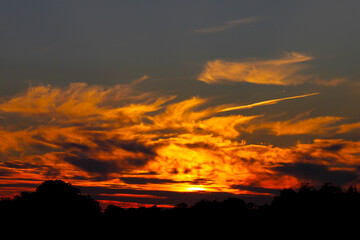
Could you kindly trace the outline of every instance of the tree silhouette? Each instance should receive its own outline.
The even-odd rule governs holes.
[[[66,183],[60,180],[51,180],[43,182],[34,192],[24,192],[19,196],[15,196],[13,200],[9,200],[9,199],[1,201],[0,208],[1,213],[4,217],[20,219],[28,221],[34,220],[34,219],[46,221],[62,221],[60,220],[73,221],[82,220],[99,217],[101,213],[101,209],[99,203],[91,198],[89,195],[81,195],[80,190],[74,187],[70,183]]]
[[[36,194],[43,197],[52,198],[73,198],[80,194],[80,190],[74,187],[69,183],[65,183],[64,181],[60,180],[50,180],[44,182],[39,186],[38,186],[36,190]]]
[[[98,202],[94,200],[88,195],[81,195],[80,190],[60,180],[44,181],[34,192],[24,192],[12,198],[5,198],[0,201],[0,218],[9,222],[18,222],[22,220],[28,223],[38,219],[51,223],[61,220],[67,223],[71,222],[74,226],[80,223],[85,223],[93,222],[105,229],[117,229],[120,225],[123,230],[147,227],[153,232],[160,228],[167,228],[175,230],[197,229],[222,229],[228,231],[232,230],[267,229],[275,228],[280,226],[291,228],[295,231],[306,231],[312,226],[318,226],[320,222],[329,226],[338,226],[346,224],[357,223],[360,212],[360,194],[354,185],[344,191],[341,187],[326,183],[317,189],[309,184],[304,183],[297,189],[290,188],[281,190],[279,195],[274,197],[271,203],[258,206],[252,203],[247,203],[242,199],[231,197],[221,201],[203,199],[190,207],[185,203],[181,203],[172,208],[160,208],[155,205],[148,208],[144,207],[128,209],[109,204],[102,213]],[[95,228],[88,228],[88,231]]]

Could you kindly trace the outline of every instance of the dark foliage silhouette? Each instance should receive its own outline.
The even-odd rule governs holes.
[[[356,222],[360,213],[360,195],[357,190],[357,189],[351,186],[344,192],[340,187],[325,183],[320,189],[316,189],[308,184],[304,184],[296,191],[292,189],[285,189],[281,191],[279,196],[275,196],[271,204],[270,213],[273,219],[296,222],[306,222],[309,224],[316,224],[321,223],[329,225],[348,224],[352,224]]]
[[[155,205],[148,208],[143,207],[126,209],[113,205],[108,205],[102,213],[99,204],[88,195],[80,195],[80,190],[60,180],[50,180],[42,183],[34,192],[22,194],[13,198],[5,198],[0,201],[0,213],[1,219],[25,219],[32,220],[36,218],[51,221],[58,219],[96,223],[98,227],[109,229],[116,229],[120,226],[124,229],[150,227],[148,231],[155,231],[160,228],[175,229],[200,229],[198,228],[233,230],[238,229],[247,230],[257,228],[265,229],[281,226],[294,226],[306,229],[312,226],[317,226],[321,223],[331,226],[350,225],[358,224],[358,217],[360,213],[360,194],[354,185],[343,191],[341,187],[326,183],[317,189],[308,184],[303,184],[297,189],[290,188],[281,190],[279,195],[274,197],[271,203],[258,206],[252,203],[248,203],[238,198],[230,198],[220,201],[201,200],[192,206],[182,203],[177,204],[174,208],[159,208]]]
[[[16,196],[12,199],[7,198],[0,201],[0,212],[2,219],[10,219],[18,221],[27,221],[25,222],[38,221],[43,222],[76,221],[99,218],[101,215],[101,209],[99,203],[91,198],[89,195],[81,195],[80,190],[74,187],[70,183],[66,183],[60,180],[52,180],[43,182],[34,192],[23,192],[20,196]]]

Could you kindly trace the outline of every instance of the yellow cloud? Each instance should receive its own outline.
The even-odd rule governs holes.
[[[320,93],[310,93],[312,94],[307,94],[303,95],[288,97],[275,99],[263,101],[251,104],[239,106],[224,108],[226,109],[222,109],[218,112],[223,112],[232,111],[236,110],[247,109],[259,106],[275,104],[281,101],[292,99],[301,98],[316,95]]]
[[[285,54],[281,59],[264,60],[234,61],[220,60],[208,61],[203,70],[198,77],[198,80],[211,84],[225,81],[236,82],[246,82],[258,84],[292,85],[299,84],[304,82],[310,77],[299,73],[305,66],[298,64],[300,63],[308,61],[312,59],[312,57],[296,52],[291,52]]]
[[[72,83],[70,86],[61,88],[50,86],[52,85],[43,86],[29,87],[28,91],[10,99],[5,102],[0,104],[0,110],[4,112],[18,113],[24,115],[46,115],[54,117],[59,116],[71,118],[88,117],[95,115],[102,115],[107,113],[107,105],[118,105],[125,104],[124,99],[134,102],[137,100],[144,100],[145,98],[151,96],[147,93],[143,94],[136,94],[132,86],[139,81],[144,81],[147,77],[145,76],[129,84],[117,85],[106,88],[96,85],[89,86],[85,83]]]
[[[288,121],[281,121],[270,123],[266,123],[261,127],[268,128],[277,136],[282,135],[286,135],[309,134],[317,134],[328,133],[330,125],[343,119],[342,117],[326,116],[324,117],[318,117],[295,121],[290,120]]]
[[[257,117],[255,116],[249,116],[234,115],[230,116],[212,117],[211,118],[201,121],[198,125],[201,130],[210,132],[214,134],[215,134],[229,138],[234,138],[239,137],[240,133],[236,128],[238,125],[247,123],[253,119]]]

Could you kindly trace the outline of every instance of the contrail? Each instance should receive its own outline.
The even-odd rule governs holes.
[[[263,101],[247,105],[238,106],[234,107],[226,108],[219,111],[220,112],[232,111],[234,110],[247,109],[255,107],[264,105],[268,105],[275,104],[281,101],[286,100],[300,98],[316,95],[320,94],[318,93],[313,93],[309,94],[301,95],[289,97],[276,99]]]

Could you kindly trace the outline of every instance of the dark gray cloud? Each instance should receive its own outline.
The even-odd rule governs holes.
[[[213,150],[218,149],[218,146],[215,145],[210,143],[202,142],[198,142],[194,143],[190,143],[184,144],[187,148],[196,149],[196,148],[203,149],[211,149]]]
[[[90,139],[96,144],[98,148],[104,151],[112,151],[113,149],[120,148],[133,153],[142,153],[148,155],[156,155],[155,148],[154,146],[149,146],[138,140],[130,140],[112,137],[113,138],[105,138],[105,136],[100,134],[93,134],[88,138]]]
[[[76,143],[68,141],[65,136],[61,136],[57,139],[52,141],[47,140],[44,136],[38,135],[33,135],[32,137],[35,141],[36,142],[31,142],[30,145],[33,149],[35,149],[39,151],[49,151],[53,150],[57,148],[61,148],[68,151],[90,151],[90,147],[84,144]]]
[[[99,187],[89,187],[75,186],[80,189],[83,194],[89,194],[98,200],[109,200],[123,202],[134,202],[142,204],[160,204],[175,205],[184,202],[191,206],[197,202],[204,199],[209,200],[214,200],[221,201],[230,197],[234,197],[242,199],[247,202],[252,202],[259,205],[266,203],[270,203],[273,197],[269,195],[236,194],[225,192],[181,192],[163,191],[149,190],[127,189],[114,189]],[[131,197],[125,195],[123,196],[118,195],[110,196],[113,194],[129,194],[134,195]],[[141,195],[155,196],[155,198],[146,198]],[[140,197],[136,197],[137,194]]]
[[[6,161],[8,162],[3,162],[2,161],[1,166],[13,169],[33,169],[38,167],[38,165],[32,164],[34,163],[19,161]]]
[[[148,161],[153,159],[147,156],[143,156],[145,157],[128,157],[122,160],[124,166],[125,165],[126,165],[130,167],[132,166],[135,167],[140,167],[145,165]]]
[[[70,140],[65,136],[59,136],[56,140],[50,141],[44,137],[39,135],[35,135],[31,137],[37,142],[30,143],[32,147],[37,150],[53,150],[55,146],[55,148],[61,148],[68,152],[81,152],[81,154],[88,154],[91,152],[112,152],[117,149],[122,149],[128,152],[142,155],[144,159],[139,159],[135,158],[127,162],[132,162],[136,165],[141,165],[156,155],[156,146],[150,146],[146,144],[139,140],[132,140],[124,139],[116,137],[112,137],[108,138],[106,135],[107,132],[101,132],[99,133],[90,133],[83,135],[90,141],[96,145],[94,146],[90,146],[83,143],[75,143]]]
[[[132,140],[121,140],[116,143],[115,146],[123,149],[130,152],[137,153],[143,153],[149,155],[156,155],[155,151],[154,150],[151,146],[147,146],[144,144],[138,141]]]
[[[337,144],[332,144],[328,146],[324,146],[322,149],[326,151],[335,152],[337,152],[341,150],[345,147],[346,147],[346,144],[344,143],[339,143]]]
[[[311,151],[297,151],[293,153],[295,154],[297,160],[301,161],[312,162],[310,163],[316,165],[317,162],[320,162],[325,161],[331,163],[335,163],[339,160],[338,159],[336,156],[330,155],[322,155],[318,156],[313,154],[314,149],[311,149]],[[322,147],[321,147],[322,149],[324,148]]]
[[[33,172],[40,171],[44,172],[44,175],[50,177],[55,177],[59,175],[60,174],[60,170],[54,167],[42,164],[41,162],[38,164],[28,162],[18,161],[14,160],[16,161],[9,161],[0,163],[0,166],[4,168],[0,170],[0,175],[4,176],[6,175],[10,175],[18,169],[31,169]]]
[[[9,169],[0,169],[0,176],[7,176],[12,175],[10,174],[14,172],[13,171]]]
[[[121,180],[128,184],[152,184],[150,183],[157,184],[173,183],[177,183],[179,182],[169,179],[164,179],[152,178],[134,177],[122,177]]]
[[[0,188],[31,188],[35,189],[37,187],[41,184],[41,181],[38,181],[38,183],[0,183]],[[35,180],[33,179],[18,179],[21,180],[27,180],[33,182],[35,182]]]
[[[78,150],[86,152],[90,151],[91,149],[90,147],[84,144],[75,143],[71,142],[64,142],[60,144],[62,148],[72,150],[70,149]]]
[[[102,175],[104,175],[115,172],[119,172],[122,170],[115,161],[105,161],[88,157],[84,156],[84,157],[73,155],[75,156],[61,156],[64,161],[69,163],[75,166],[80,168],[85,171],[93,173],[98,173]]]
[[[191,183],[195,185],[205,185],[213,183],[213,180],[204,178],[198,178],[191,181]]]
[[[281,189],[266,188],[254,186],[236,185],[235,185],[230,186],[234,189],[244,190],[253,192],[258,193],[267,193],[275,195],[279,194],[279,193]]]
[[[292,175],[302,180],[309,181],[315,181],[321,183],[328,182],[336,184],[341,185],[345,184],[357,178],[358,174],[357,172],[348,170],[331,170],[325,165],[306,163],[288,163],[281,166],[273,168],[280,174]]]
[[[149,161],[153,159],[156,156],[155,147],[146,145],[140,141],[136,140],[129,140],[112,137],[113,138],[107,138],[105,133],[99,133],[93,134],[87,134],[88,140],[95,144],[94,146],[90,146],[83,144],[71,142],[67,139],[58,139],[54,144],[65,150],[65,151],[56,155],[64,161],[73,165],[87,172],[100,174],[103,177],[111,173],[119,173],[126,169],[135,168],[143,166]],[[111,154],[118,149],[122,149],[129,153],[123,156],[119,156],[115,159],[108,160],[104,159],[98,159],[97,157],[93,157],[105,152],[107,154]]]

